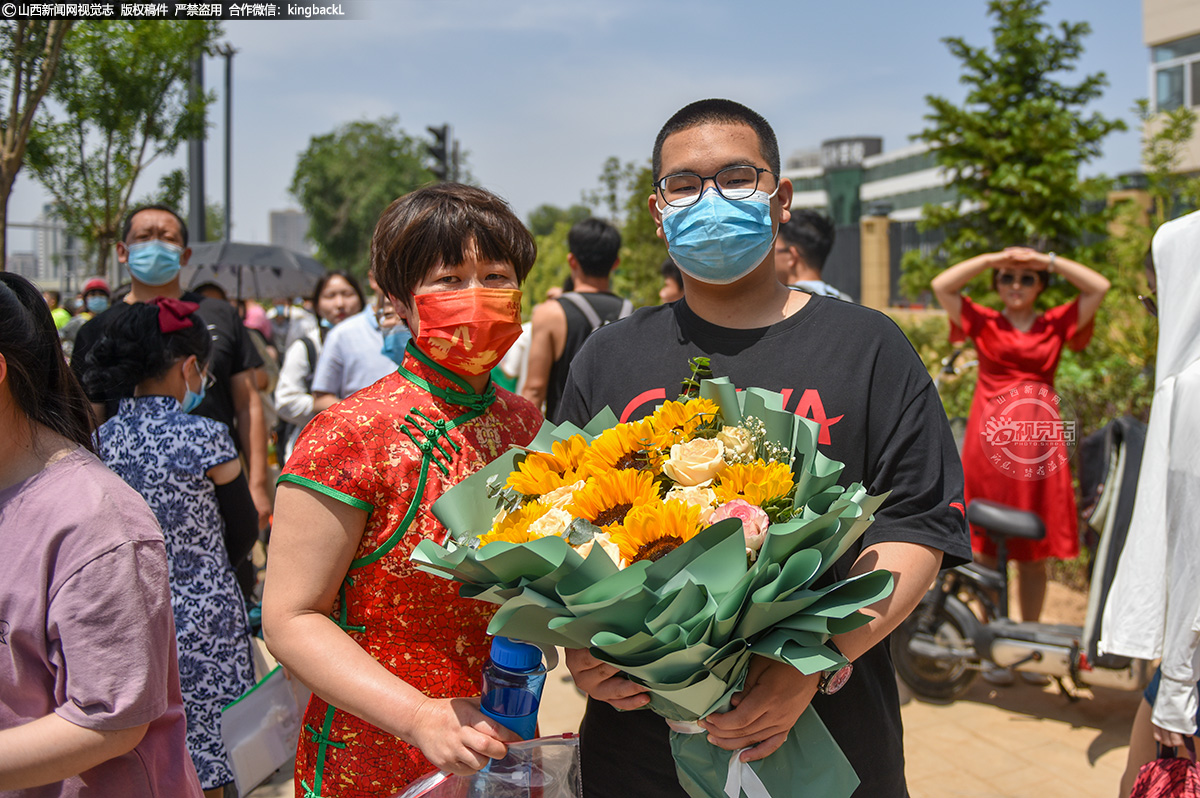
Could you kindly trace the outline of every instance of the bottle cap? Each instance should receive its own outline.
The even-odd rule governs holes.
[[[507,670],[519,672],[537,670],[542,664],[542,651],[535,646],[513,640],[502,636],[493,637],[490,653],[491,661]]]

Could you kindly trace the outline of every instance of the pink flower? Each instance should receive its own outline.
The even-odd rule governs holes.
[[[707,522],[711,525],[719,521],[731,518],[736,518],[742,521],[746,545],[749,550],[756,552],[760,549],[767,533],[769,522],[768,516],[761,508],[742,499],[735,499],[717,507],[710,515]]]

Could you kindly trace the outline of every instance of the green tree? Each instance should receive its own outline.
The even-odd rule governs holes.
[[[661,264],[667,256],[666,243],[656,236],[656,224],[649,210],[647,199],[653,191],[653,178],[650,164],[646,163],[632,171],[627,179],[623,211],[621,262],[613,279],[614,292],[630,298],[637,307],[658,304],[658,293],[661,286]]]
[[[565,209],[549,204],[543,204],[531,211],[528,220],[528,225],[533,235],[542,236],[551,234],[559,222],[565,221],[570,225],[589,218],[592,214],[591,210],[587,205],[575,204]]]
[[[1100,96],[1107,81],[1103,72],[1088,75],[1075,83],[1065,83],[1058,77],[1075,69],[1091,27],[1086,23],[1061,23],[1056,30],[1041,19],[1049,0],[990,0],[987,13],[994,18],[992,48],[972,46],[959,36],[943,39],[952,54],[962,62],[961,82],[969,88],[961,106],[943,97],[927,95],[929,126],[914,137],[931,145],[962,205],[925,205],[921,230],[942,230],[946,237],[931,257],[912,250],[904,256],[902,289],[912,297],[923,292],[938,269],[973,255],[1017,244],[1065,253],[1083,262],[1095,262],[1095,251],[1087,246],[1103,235],[1107,214],[1087,211],[1088,200],[1103,199],[1106,180],[1080,180],[1079,168],[1101,154],[1101,143],[1112,131],[1125,129],[1123,121],[1084,111],[1087,105]]]
[[[310,236],[319,248],[316,257],[328,267],[346,269],[364,278],[368,272],[370,241],[379,216],[393,200],[433,180],[433,175],[427,167],[423,141],[408,135],[399,126],[398,117],[350,122],[327,134],[313,137],[297,164],[290,190],[310,218]]]
[[[6,242],[8,201],[17,175],[22,166],[37,109],[49,90],[59,63],[63,43],[69,30],[74,23],[70,21],[43,22],[8,20],[0,22],[0,105],[5,109],[0,115],[0,272],[6,267]]]
[[[59,109],[38,127],[29,147],[29,162],[39,180],[53,196],[68,227],[86,242],[98,272],[102,271],[120,231],[136,183],[148,165],[161,156],[171,156],[185,140],[205,133],[207,108],[214,98],[211,94],[192,99],[187,95],[193,61],[208,49],[221,33],[219,23],[208,21],[161,22],[94,21],[76,26],[63,50],[61,67],[50,92]]]

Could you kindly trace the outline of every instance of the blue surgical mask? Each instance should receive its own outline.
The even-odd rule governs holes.
[[[411,333],[405,325],[397,324],[384,334],[383,341],[382,354],[398,365],[403,363],[406,346],[411,339]]]
[[[746,199],[734,201],[724,199],[715,188],[709,188],[695,204],[680,208],[669,206],[661,209],[663,228],[671,257],[682,271],[701,282],[720,285],[732,283],[747,275],[763,262],[775,241],[769,201],[773,195],[759,190]]]
[[[98,296],[91,296],[87,298],[85,304],[87,311],[94,314],[98,314],[106,310],[109,306],[109,299],[104,296],[96,295]]]
[[[177,276],[181,267],[180,258],[183,251],[181,247],[158,240],[154,239],[147,241],[128,245],[128,264],[131,275],[140,282],[153,286],[159,286],[167,284]]]
[[[189,388],[185,388],[185,395],[182,404],[183,412],[190,413],[199,406],[205,397],[206,391],[204,382],[202,380],[199,392],[194,392]]]

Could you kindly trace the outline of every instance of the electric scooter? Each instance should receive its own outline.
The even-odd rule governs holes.
[[[1153,672],[1148,661],[1098,654],[1100,622],[1130,521],[1145,432],[1143,423],[1128,418],[1115,421],[1104,432],[1109,465],[1099,499],[1087,522],[1100,533],[1084,626],[1013,621],[1008,614],[1007,542],[1013,538],[1037,540],[1045,536],[1045,526],[1038,515],[977,498],[967,508],[967,521],[988,533],[997,546],[997,569],[971,563],[942,571],[915,611],[892,633],[891,650],[898,676],[919,696],[950,701],[964,694],[986,663],[1013,670],[1041,674],[1057,681],[1063,694],[1074,700],[1079,687],[1089,686],[1133,690],[1144,688]]]

